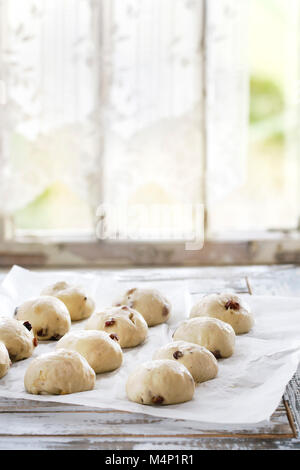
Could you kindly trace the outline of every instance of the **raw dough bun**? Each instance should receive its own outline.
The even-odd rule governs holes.
[[[94,369],[95,373],[102,373],[114,370],[121,366],[123,358],[123,354],[120,346],[117,340],[112,337],[107,333],[103,331],[89,330],[80,330],[76,331],[73,331],[65,335],[56,345],[56,349],[64,348],[64,349],[76,351],[82,355],[86,359],[90,366]]]
[[[192,399],[194,394],[195,386],[194,380],[186,367],[179,363],[171,360],[157,360],[144,363],[138,366],[130,375],[127,380],[126,389],[129,400],[139,403],[149,405],[166,405],[180,403],[188,401]]]
[[[44,394],[61,395],[91,390],[95,387],[95,373],[88,363],[85,358],[75,351],[60,349],[60,350],[46,354],[41,355],[32,361],[27,368],[24,379],[25,388],[28,393],[35,394]]]
[[[236,334],[248,333],[253,326],[254,322],[253,316],[248,305],[237,295],[230,293],[222,293],[220,294],[213,294],[205,296],[197,303],[193,307],[190,314],[190,318],[201,316],[212,317],[219,319],[230,324],[233,328]]]
[[[12,318],[2,317],[0,319],[0,339],[5,345],[8,351],[11,361],[18,361],[27,358],[31,356],[35,346],[37,346],[37,340],[34,336],[32,331],[31,326],[28,322],[23,322],[28,325],[26,326],[21,322]]]
[[[233,328],[227,323],[215,318],[205,317],[196,317],[182,322],[176,330],[173,336],[173,340],[182,340],[201,345],[211,351],[216,358],[224,358],[229,357],[234,353],[235,339],[235,334]]]
[[[189,371],[193,377],[194,381],[199,383],[210,380],[216,377],[218,372],[218,364],[216,359],[212,353],[202,346],[184,341],[175,341],[164,346],[155,352],[153,358],[154,360],[161,359],[167,359],[177,361],[185,366]]]
[[[141,314],[132,308],[125,306],[119,307],[112,307],[104,309],[102,312],[95,312],[86,323],[86,329],[91,330],[102,330],[108,333],[117,335],[117,338],[121,347],[124,348],[135,347],[144,341],[148,334],[148,329],[147,324]]]
[[[38,338],[40,340],[58,340],[70,330],[71,322],[69,313],[64,303],[55,297],[47,296],[42,296],[35,299],[29,300],[25,302],[16,309],[15,314],[16,318],[20,320],[26,320],[30,322],[33,328],[34,333]]]
[[[11,363],[7,349],[3,342],[0,342],[0,378],[1,378],[6,375],[6,374],[8,371],[11,364]]]
[[[127,305],[132,308],[136,310],[143,316],[147,323],[149,327],[157,325],[167,321],[170,315],[171,310],[171,306],[169,302],[160,292],[155,289],[150,289],[134,288],[127,291],[124,295],[120,303]]]
[[[83,288],[78,286],[73,286],[65,282],[59,282],[46,288],[42,291],[42,295],[50,295],[56,297],[62,301],[66,306],[69,312],[72,321],[77,321],[82,320],[89,317],[93,313],[95,306],[94,301],[89,297],[87,295]]]

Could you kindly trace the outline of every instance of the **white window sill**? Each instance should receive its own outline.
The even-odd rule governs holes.
[[[183,242],[165,241],[160,242],[130,241],[98,241],[91,234],[72,237],[54,235],[50,236],[19,236],[14,240],[0,243],[0,266],[8,266],[14,264],[18,264],[30,266],[147,266],[185,266],[218,265],[267,264],[300,263],[300,233],[296,232],[267,232],[248,234],[227,234],[221,238],[207,239],[202,250],[187,251]]]

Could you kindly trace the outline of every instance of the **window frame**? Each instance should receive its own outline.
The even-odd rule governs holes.
[[[71,240],[57,239],[50,237],[37,238],[33,236],[24,238],[20,237],[0,241],[0,266],[10,266],[14,264],[37,267],[46,266],[82,267],[143,266],[173,266],[228,265],[287,264],[300,263],[300,233],[296,231],[281,231],[277,232],[262,232],[242,235],[231,236],[226,239],[206,239],[204,246],[201,250],[186,250],[184,242],[178,242],[110,241],[98,240],[94,237],[75,237]],[[10,226],[8,222],[6,229]]]

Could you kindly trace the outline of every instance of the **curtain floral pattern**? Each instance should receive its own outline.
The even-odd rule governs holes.
[[[203,79],[204,75],[203,0],[21,0],[0,0],[0,78],[6,85],[6,103],[1,107],[0,192],[0,212],[12,213],[32,201],[53,182],[62,181],[83,198],[94,208],[101,202],[116,203],[121,200],[128,203],[202,203],[205,190],[204,125]],[[244,125],[244,110],[237,99],[246,91],[242,75],[236,76],[236,62],[230,75],[221,64],[224,51],[235,61],[235,42],[240,31],[232,0],[207,1],[206,76],[208,149],[210,162],[207,166],[209,188],[225,190],[224,174],[230,175],[228,164],[236,169],[237,152],[242,140],[240,131]],[[240,130],[234,129],[238,121]]]
[[[1,190],[1,209],[7,212],[12,212],[28,204],[46,188],[56,181],[60,181],[70,186],[86,198],[95,190],[95,183],[99,184],[100,162],[98,147],[101,141],[101,130],[98,124],[95,110],[97,90],[97,74],[94,74],[96,50],[92,20],[91,2],[79,0],[22,0],[1,0],[0,5],[1,10],[0,41],[1,48],[0,79],[5,83],[6,99],[1,111]]]
[[[201,161],[202,144],[201,139],[201,22],[202,2],[177,0],[143,0],[139,1],[109,0],[96,1],[78,0],[1,0],[1,78],[7,86],[7,100],[2,113],[2,128],[5,132],[2,141],[1,164],[1,206],[11,212],[27,204],[54,180],[62,180],[88,197],[93,193],[95,204],[102,198],[113,203],[120,195],[126,200],[135,199],[140,193],[159,202],[163,193],[168,200],[198,200],[200,195]],[[106,172],[103,186],[102,169]]]

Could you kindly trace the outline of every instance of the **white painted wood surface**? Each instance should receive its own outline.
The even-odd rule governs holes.
[[[12,400],[0,398],[0,449],[165,449],[300,449],[300,441],[296,434],[296,429],[288,401],[282,401],[269,422],[250,425],[215,425],[179,420],[160,418],[140,414],[105,410],[96,410],[77,406],[21,400]],[[269,267],[261,266],[253,267],[161,268],[118,270],[110,270],[120,280],[135,282],[152,279],[188,279],[199,280],[197,292],[216,292],[226,289],[232,289],[238,292],[248,292],[249,286],[254,294],[300,295],[300,268],[292,266]]]

